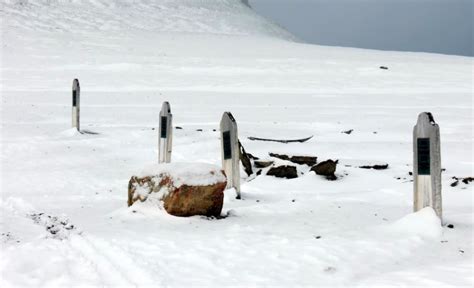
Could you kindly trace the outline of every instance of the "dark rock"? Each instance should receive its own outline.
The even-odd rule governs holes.
[[[289,179],[296,178],[298,177],[297,172],[297,170],[295,166],[283,165],[285,166],[281,166],[273,167],[268,171],[266,175],[273,176],[280,178],[285,178]]]
[[[288,161],[301,165],[305,165],[312,166],[316,164],[317,162],[317,157],[313,156],[290,156],[282,154],[270,153],[268,154],[272,157]]]
[[[175,129],[180,130],[184,129],[183,128],[179,126],[176,126]]]
[[[366,169],[383,170],[387,169],[389,165],[387,164],[377,164],[375,165],[367,165],[359,166],[359,168]]]
[[[388,67],[384,66],[380,66],[379,68],[383,70],[388,70]]]
[[[317,157],[311,156],[292,156],[289,161],[293,162],[294,163],[302,165],[304,164],[310,166],[312,166],[316,164],[317,162]]]
[[[334,173],[335,173],[338,161],[339,160],[334,161],[330,159],[325,161],[324,161],[316,165],[311,168],[311,171],[313,171],[318,175],[326,176],[328,180],[336,180],[337,178]]]
[[[348,135],[352,133],[354,130],[353,129],[349,129],[351,130],[343,131],[340,133],[348,134]]]
[[[463,178],[462,182],[465,184],[469,184],[470,182],[474,181],[474,177],[465,177],[467,178]]]
[[[448,223],[447,228],[453,229],[454,227],[454,225],[453,224],[449,224]]]
[[[451,187],[456,187],[459,183],[459,181],[457,180],[450,184]]]
[[[282,154],[270,153],[269,153],[269,156],[274,157],[280,159],[289,161],[290,159],[291,158],[287,155]]]
[[[261,169],[257,171],[256,174],[257,176],[261,175],[262,171]]]
[[[275,162],[273,161],[266,161],[262,160],[261,160],[254,161],[254,164],[256,168],[265,168],[270,166]]]
[[[204,130],[202,129],[196,129],[197,132],[202,132]]]

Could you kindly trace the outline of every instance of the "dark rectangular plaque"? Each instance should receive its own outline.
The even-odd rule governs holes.
[[[222,136],[223,138],[223,144],[224,160],[231,159],[232,157],[232,153],[231,140],[230,131],[225,131]]]
[[[417,141],[417,149],[418,171],[418,175],[430,175],[430,139],[428,138],[418,138]]]
[[[73,100],[72,104],[74,108],[75,107],[77,106],[77,92],[78,91],[74,90],[71,92],[73,93],[72,96],[72,102]]]
[[[161,118],[160,127],[161,125],[160,137],[163,138],[167,138],[167,117],[163,116]]]

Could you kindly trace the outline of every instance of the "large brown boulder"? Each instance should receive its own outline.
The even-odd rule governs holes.
[[[133,205],[136,201],[146,202],[149,198],[162,200],[164,209],[170,214],[176,216],[192,216],[196,215],[213,216],[220,216],[223,204],[224,192],[227,182],[224,172],[214,165],[202,164],[171,163],[155,165],[147,169],[139,176],[132,176],[129,182],[128,193],[128,206]]]

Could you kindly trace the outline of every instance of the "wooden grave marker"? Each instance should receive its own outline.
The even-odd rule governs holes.
[[[162,108],[160,112],[159,127],[158,131],[159,135],[158,134],[159,150],[159,163],[171,163],[172,145],[172,117],[170,105],[167,101],[162,104]]]
[[[221,147],[222,163],[223,169],[227,177],[227,188],[235,188],[237,193],[237,199],[241,199],[240,186],[240,154],[239,145],[237,124],[234,118],[230,112],[224,112],[220,123],[221,139]]]
[[[442,220],[441,169],[440,136],[439,126],[435,122],[431,113],[427,112],[419,114],[417,123],[413,131],[413,142],[414,156],[413,161],[414,165],[413,169],[414,185],[414,212],[429,206],[434,209],[438,217]]]
[[[76,128],[79,132],[80,130],[80,86],[78,78],[73,80],[72,91],[72,127]]]

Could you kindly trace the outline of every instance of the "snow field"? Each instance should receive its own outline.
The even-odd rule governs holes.
[[[43,2],[36,0],[21,9],[14,0],[2,3],[1,128],[1,287],[132,286],[174,287],[193,286],[267,286],[284,287],[307,286],[472,286],[472,185],[449,186],[453,176],[464,177],[473,175],[472,58],[413,53],[383,52],[299,44],[275,37],[275,28],[235,1],[136,1],[133,10],[124,0],[105,6],[105,1],[65,1]],[[173,161],[221,165],[218,127],[223,111],[231,111],[238,123],[240,140],[248,152],[265,159],[269,152],[318,156],[318,160],[339,159],[338,181],[328,181],[311,173],[291,181],[263,176],[250,180],[242,170],[242,200],[235,200],[235,190],[225,191],[224,219],[178,218],[148,204],[126,208],[127,184],[130,177],[157,159],[158,115],[163,101],[170,101],[174,124],[184,129],[173,131]],[[455,228],[441,227],[429,208],[412,215],[412,132],[419,112],[431,111],[441,130],[444,220]],[[81,127],[98,135],[79,134],[70,129],[71,82],[76,77],[81,81]],[[35,222],[30,215],[39,213],[67,221],[76,227],[59,240],[50,231],[48,221]],[[297,138],[314,135],[307,143],[286,144],[249,141],[246,137]],[[387,162],[390,169],[380,171],[359,169],[354,165]],[[82,8],[72,19],[66,15],[78,7]],[[310,167],[298,166],[299,171],[307,171]],[[355,129],[350,136],[340,132]],[[390,70],[378,69],[382,64]]]

